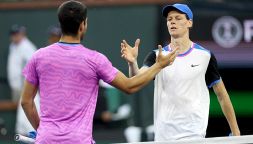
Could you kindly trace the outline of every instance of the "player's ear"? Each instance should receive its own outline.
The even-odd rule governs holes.
[[[81,33],[86,32],[88,23],[87,24],[88,19],[86,18],[87,19],[83,20],[79,27],[79,30]]]
[[[85,31],[86,31],[87,26],[86,25],[86,21],[83,20],[80,24],[79,28],[79,32],[82,33]]]
[[[84,29],[84,21],[82,21],[79,26],[79,30],[77,31],[82,32]]]
[[[191,28],[193,27],[193,21],[192,20],[188,20],[188,27]]]

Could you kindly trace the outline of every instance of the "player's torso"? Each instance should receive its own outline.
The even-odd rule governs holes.
[[[167,74],[163,74],[163,77],[165,81],[172,81],[170,80],[177,81],[186,81],[195,79],[199,77],[201,76],[199,75],[204,75],[207,68],[210,56],[206,55],[203,54],[193,49],[188,55],[184,55],[178,56],[177,57],[173,63],[173,64],[163,69],[162,72]]]
[[[157,74],[157,77],[162,81],[159,81],[158,85],[162,85],[162,89],[168,92],[169,93],[174,92],[178,93],[187,91],[187,90],[199,88],[195,86],[201,85],[206,82],[205,81],[205,76],[207,68],[209,63],[210,57],[210,52],[204,49],[198,49],[192,46],[189,50],[182,54],[179,54],[176,58],[172,65],[168,66],[161,70],[161,72]],[[163,54],[167,54],[171,52],[170,50],[166,50],[168,51],[163,51]]]
[[[205,79],[205,75],[210,58],[210,54],[208,51],[192,48],[185,53],[177,56],[173,64],[165,68],[156,76],[155,85],[155,111],[157,114],[155,118],[157,133],[158,137],[167,137],[161,133],[165,133],[169,137],[174,135],[179,137],[188,134],[184,132],[193,130],[192,134],[193,133],[203,130],[205,127],[207,119],[209,104],[209,95],[208,90],[206,86]],[[169,51],[164,51],[164,54],[171,52]]]

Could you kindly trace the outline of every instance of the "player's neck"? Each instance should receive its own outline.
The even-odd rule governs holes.
[[[79,37],[75,37],[66,35],[62,35],[59,41],[59,42],[72,43],[80,43],[80,38]]]
[[[171,47],[173,49],[177,48],[178,46],[179,50],[179,54],[185,53],[187,51],[191,48],[192,42],[189,38],[178,38],[174,39],[176,38],[171,38],[170,48]]]

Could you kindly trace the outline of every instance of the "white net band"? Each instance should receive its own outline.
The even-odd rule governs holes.
[[[127,143],[130,144],[253,144],[253,135],[247,135],[243,136],[239,136],[223,137],[203,138],[201,139],[187,140],[179,140],[175,141],[159,142],[141,142]],[[127,144],[126,142],[125,144]]]

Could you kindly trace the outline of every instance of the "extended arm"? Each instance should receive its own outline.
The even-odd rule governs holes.
[[[145,73],[143,72],[139,72],[138,75],[133,76],[135,77],[127,78],[123,73],[119,72],[118,73],[114,80],[110,84],[121,90],[127,93],[133,93],[137,91],[147,84],[147,83],[153,79],[158,72],[160,72],[161,69],[169,65],[175,60],[176,56],[176,49],[172,52],[169,54],[164,56],[162,53],[162,48],[159,44],[159,51],[155,64],[148,68],[145,68]]]
[[[25,79],[24,86],[21,98],[21,102],[22,108],[23,108],[26,115],[29,121],[36,131],[39,125],[39,121],[40,121],[39,117],[34,101],[35,96],[37,92],[37,86],[36,86],[32,84],[26,80]]]
[[[228,94],[224,85],[223,81],[221,79],[221,81],[213,86],[214,91],[218,98],[219,103],[226,118],[228,122],[233,135],[234,136],[238,136],[240,135],[240,131],[238,126],[235,114],[233,107]]]
[[[155,75],[163,68],[158,65],[159,64],[155,64],[147,70],[146,71],[145,73],[142,73],[130,78],[126,77],[123,73],[119,71],[115,78],[112,82],[111,85],[112,85],[117,88],[127,93],[133,93],[139,90],[155,77]]]

